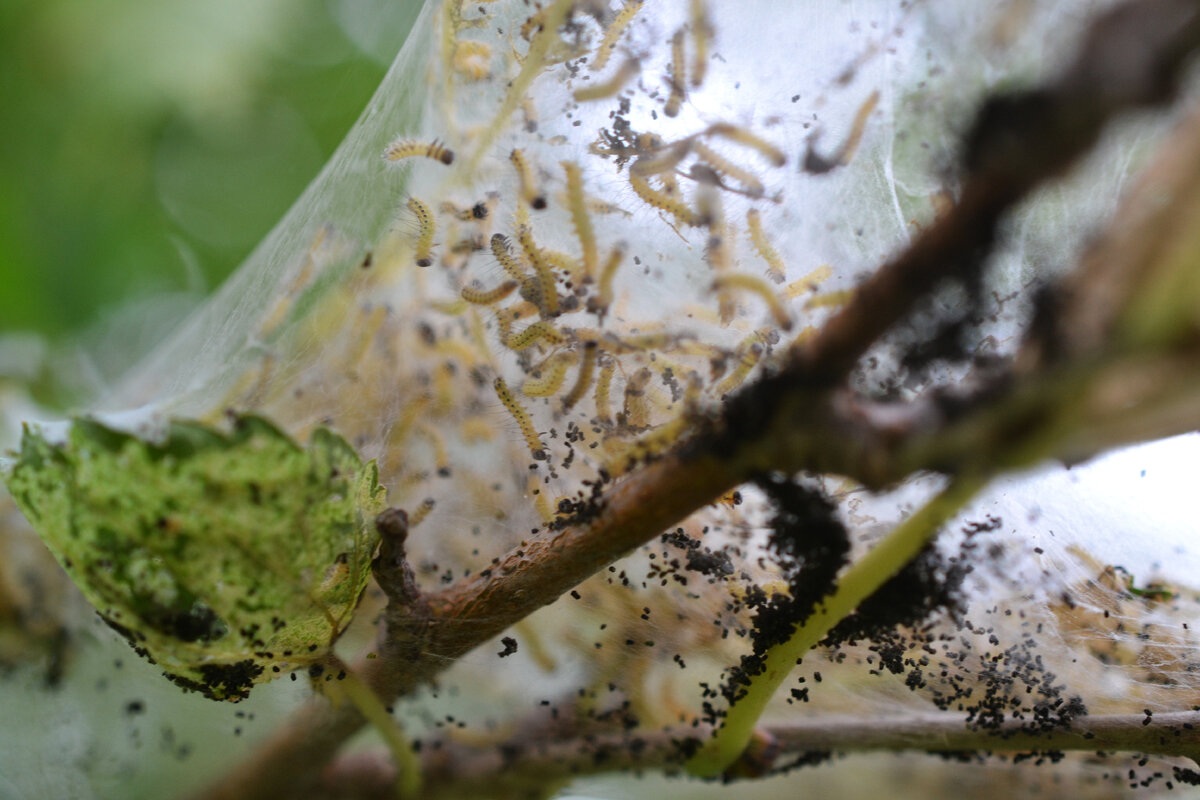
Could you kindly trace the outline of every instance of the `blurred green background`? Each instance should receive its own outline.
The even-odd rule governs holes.
[[[316,174],[369,100],[421,8],[418,0],[0,0],[0,341],[23,341],[24,348],[0,347],[0,374],[31,381],[43,402],[71,402],[51,353],[116,335],[129,341],[115,359],[127,364],[153,343],[156,333],[222,282],[268,231]],[[138,299],[174,297],[175,301],[156,306],[144,330],[138,331]],[[95,365],[103,383],[119,364]],[[112,319],[122,319],[123,332],[113,334]],[[42,337],[12,337],[18,330]]]

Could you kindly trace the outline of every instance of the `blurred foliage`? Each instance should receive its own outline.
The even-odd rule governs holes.
[[[59,341],[83,336],[115,307],[152,295],[181,294],[192,301],[173,304],[176,317],[223,280],[280,217],[318,171],[365,106],[420,9],[420,0],[96,0],[4,0],[0,5],[0,237],[0,336],[20,329]]]

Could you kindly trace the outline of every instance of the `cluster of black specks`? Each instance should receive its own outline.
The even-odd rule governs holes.
[[[505,636],[501,640],[504,649],[497,654],[500,658],[504,658],[516,653],[518,650],[518,643],[516,639],[512,637]]]
[[[1072,720],[1088,713],[1080,696],[1065,696],[1065,686],[1056,682],[1056,674],[1047,670],[1041,655],[1037,653],[1038,643],[1027,635],[1021,642],[996,653],[977,654],[972,659],[970,643],[964,637],[961,650],[945,650],[947,659],[939,663],[941,681],[939,687],[931,689],[933,700],[940,708],[966,711],[970,725],[978,729],[997,729],[1009,718],[1023,721],[1022,730],[1029,732],[1042,732],[1070,727]],[[966,681],[974,659],[980,663]]]
[[[962,554],[946,557],[933,542],[905,567],[834,628],[823,643],[832,646],[864,639],[884,645],[895,640],[895,629],[902,626],[916,627],[940,610],[960,619],[965,607],[965,595],[962,588],[963,581],[974,570],[964,554],[971,549],[969,539],[978,532],[996,529],[989,527],[980,528],[978,523],[969,523],[964,529],[968,537]],[[889,667],[893,673],[899,673],[901,669]]]
[[[248,697],[257,677],[265,670],[251,658],[230,664],[208,664],[198,667],[201,677],[199,681],[165,672],[164,676],[186,691],[195,691],[211,699],[237,702]]]
[[[1188,768],[1175,766],[1173,769],[1173,776],[1175,780],[1185,785],[1200,786],[1200,772]]]
[[[768,650],[791,637],[797,626],[805,621],[817,605],[833,589],[837,573],[848,560],[850,540],[845,527],[837,517],[835,504],[818,491],[784,476],[769,475],[757,482],[774,506],[769,544],[782,575],[788,584],[788,593],[768,595],[760,589],[747,592],[746,605],[754,610],[751,652],[743,656],[740,663],[728,671],[720,692],[729,705],[740,699],[751,678],[763,671]],[[716,724],[719,714],[711,703],[704,702],[706,720]]]
[[[718,580],[730,576],[735,572],[729,553],[723,549],[715,551],[701,544],[701,542],[688,536],[681,527],[674,531],[663,534],[661,540],[665,544],[684,549],[686,569]]]
[[[147,604],[140,611],[142,617],[148,626],[159,632],[184,642],[210,642],[218,640],[228,633],[228,628],[222,619],[205,603],[190,599],[179,608]]]
[[[583,487],[575,497],[565,497],[559,500],[557,507],[557,516],[549,525],[550,530],[561,530],[572,525],[585,525],[600,517],[604,509],[604,489],[613,477],[606,471],[601,469],[596,480],[582,480]]]

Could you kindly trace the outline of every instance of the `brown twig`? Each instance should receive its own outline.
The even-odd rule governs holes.
[[[950,753],[1124,752],[1196,759],[1200,754],[1200,711],[1140,715],[1083,716],[1068,725],[1039,730],[1020,720],[1009,720],[996,727],[972,726],[963,714],[928,713],[889,717],[821,715],[786,724],[767,725],[761,731],[774,753],[774,764],[761,764],[767,770],[785,765],[793,754],[820,752],[908,751]],[[639,769],[673,772],[679,766],[681,740],[707,734],[707,727],[670,731],[656,731],[638,735],[570,736],[547,739],[526,737],[489,747],[470,747],[448,740],[427,743],[422,755],[427,799],[475,796],[482,792],[505,798],[505,791],[520,792],[521,797],[536,796],[564,780],[592,775]],[[366,800],[390,798],[397,773],[385,753],[361,753],[339,759],[325,772],[319,796],[331,800]]]

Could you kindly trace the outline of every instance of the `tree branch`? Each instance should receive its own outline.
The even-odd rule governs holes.
[[[760,730],[775,755],[760,767],[767,770],[785,763],[790,755],[817,752],[913,751],[934,753],[1121,752],[1196,759],[1200,754],[1200,711],[1144,715],[1080,716],[1070,726],[1039,730],[1021,720],[1009,720],[996,727],[974,727],[964,714],[928,713],[889,717],[866,717],[847,715],[819,715],[793,723],[766,725]],[[446,739],[426,743],[421,756],[428,798],[456,798],[484,793],[504,798],[509,791],[528,797],[552,790],[562,780],[612,772],[646,769],[678,773],[681,761],[680,742],[685,738],[708,735],[707,726],[681,730],[657,731],[639,735],[528,737],[523,733],[511,742],[488,747],[471,747]],[[368,800],[393,797],[396,770],[385,752],[366,752],[341,758],[326,770],[318,797],[341,800]]]

